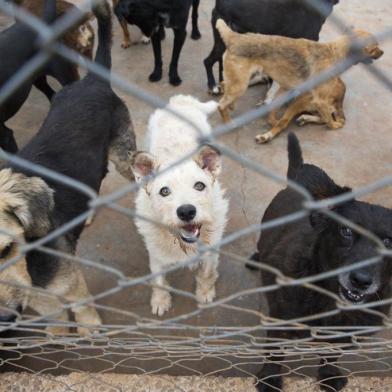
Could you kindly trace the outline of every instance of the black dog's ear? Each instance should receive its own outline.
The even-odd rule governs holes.
[[[321,181],[311,189],[310,188],[311,193],[315,200],[319,200],[331,198],[335,197],[348,192],[351,192],[351,188],[347,187],[342,187],[338,185],[328,176],[324,173],[325,177],[324,178],[325,181]],[[317,231],[320,232],[324,231],[328,226],[331,220],[328,216],[318,211],[314,211],[310,214],[309,218],[311,226]],[[329,210],[334,210],[336,206],[333,205],[329,206]]]
[[[19,173],[14,173],[9,169],[4,169],[0,171],[0,196],[2,207],[8,212],[14,215],[24,228],[26,238],[40,237],[46,235],[51,226],[50,214],[54,206],[53,191],[40,177],[28,177]]]

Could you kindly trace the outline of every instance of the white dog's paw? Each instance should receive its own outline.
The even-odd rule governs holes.
[[[199,303],[208,303],[212,302],[216,295],[215,286],[215,285],[207,287],[208,286],[198,286],[196,290],[196,296]]]
[[[153,289],[151,300],[151,303],[152,313],[161,316],[167,311],[171,308],[171,296],[169,292],[164,290],[158,289]]]
[[[261,144],[267,143],[269,141],[273,138],[273,134],[270,132],[266,132],[266,133],[258,135],[255,138],[256,143]]]

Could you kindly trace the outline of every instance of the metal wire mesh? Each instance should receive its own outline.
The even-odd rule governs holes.
[[[61,337],[45,331],[44,327],[63,326],[74,328],[78,326],[76,321],[53,321],[56,315],[37,316],[27,313],[20,314],[11,327],[5,322],[0,331],[13,331],[2,339],[2,367],[6,370],[28,371],[37,375],[89,371],[97,373],[117,372],[150,375],[157,373],[198,375],[203,377],[220,374],[227,375],[253,376],[263,364],[280,355],[284,375],[298,375],[312,381],[312,385],[320,384],[311,377],[319,365],[320,356],[332,358],[336,366],[351,377],[371,372],[390,376],[392,346],[388,332],[391,328],[391,317],[376,309],[381,305],[390,305],[392,297],[355,305],[344,303],[335,293],[329,292],[317,285],[320,280],[343,272],[343,267],[329,272],[298,279],[286,276],[263,263],[253,263],[248,260],[253,248],[246,255],[227,250],[226,246],[263,230],[297,221],[315,211],[319,211],[374,242],[379,255],[344,268],[345,271],[375,264],[392,253],[375,234],[331,211],[328,207],[384,189],[392,184],[392,174],[340,196],[324,200],[314,200],[307,190],[265,165],[250,159],[227,146],[220,137],[240,131],[242,127],[287,103],[294,98],[350,68],[358,59],[354,53],[330,69],[308,80],[293,90],[276,98],[272,103],[248,111],[227,124],[216,126],[210,138],[200,137],[200,145],[207,143],[219,149],[225,158],[249,170],[262,181],[267,178],[282,187],[286,185],[304,197],[303,209],[286,217],[261,224],[252,224],[227,233],[221,242],[209,245],[199,243],[199,253],[183,263],[174,264],[162,273],[176,272],[181,274],[184,267],[195,265],[206,252],[218,252],[236,273],[250,263],[262,271],[266,270],[276,275],[276,284],[269,286],[258,285],[248,289],[218,296],[212,303],[198,305],[196,296],[190,291],[173,286],[164,286],[173,294],[193,304],[192,310],[185,306],[176,316],[159,318],[119,306],[105,305],[105,299],[115,296],[120,300],[134,290],[140,291],[140,300],[148,302],[153,279],[158,274],[144,273],[139,276],[129,276],[112,263],[108,264],[52,249],[46,246],[52,239],[57,238],[82,222],[94,212],[107,209],[131,218],[135,218],[135,208],[120,202],[125,196],[134,195],[138,188],[137,183],[130,183],[109,194],[100,196],[86,185],[51,170],[35,165],[0,150],[1,159],[77,190],[90,197],[89,210],[46,236],[21,246],[21,254],[0,265],[0,273],[19,261],[23,254],[34,249],[45,253],[59,256],[85,268],[93,276],[104,273],[111,284],[78,303],[66,303],[62,297],[64,311],[85,304],[95,304],[97,311],[109,315],[99,329],[86,338],[74,332]],[[79,66],[108,80],[117,91],[144,101],[153,108],[165,108],[166,102],[158,96],[80,56],[57,40],[80,18],[80,14],[71,11],[49,26],[24,10],[0,0],[1,11],[27,24],[39,34],[41,49],[29,62],[18,69],[10,80],[0,88],[0,105],[26,80],[55,53]],[[267,312],[245,306],[243,299],[252,297],[259,304],[259,295],[278,289],[284,285],[301,286],[330,297],[336,301],[336,308],[328,311],[299,319],[276,320],[269,317]],[[311,320],[334,315],[348,309],[360,309],[365,313],[381,316],[382,324],[378,326],[367,325],[315,327],[308,324]],[[375,65],[363,68],[379,83],[392,92],[392,78]],[[309,335],[303,338],[272,339],[265,334],[270,330],[309,331]],[[213,323],[208,313],[218,312],[236,314],[229,325],[218,325]],[[328,18],[342,33],[346,31],[346,24],[333,13]],[[392,36],[392,28],[375,34],[381,44]],[[54,296],[50,292],[34,287],[20,287],[45,296]],[[306,0],[322,13],[326,12],[321,2]],[[90,11],[89,1],[78,6],[85,13]],[[245,315],[254,319],[253,323],[245,324],[242,320]],[[335,343],[322,342],[325,336],[334,337]],[[348,336],[351,342],[339,343],[339,338]],[[59,382],[61,390],[70,390],[68,385]],[[173,390],[184,390],[173,381]],[[362,47],[367,42],[353,42]],[[193,156],[194,150],[182,160]],[[184,120],[189,121],[178,113],[174,113]],[[124,233],[124,242],[130,234]]]

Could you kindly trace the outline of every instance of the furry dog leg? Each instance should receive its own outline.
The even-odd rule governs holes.
[[[73,306],[72,310],[75,316],[75,321],[82,326],[77,326],[78,333],[82,336],[90,335],[91,330],[95,330],[102,322],[94,306],[90,304],[84,304],[79,306],[77,305]],[[71,303],[76,303],[85,300],[91,296],[88,290],[86,282],[80,268],[74,267],[68,277],[70,283],[68,292],[64,294],[64,298]]]
[[[168,291],[158,287],[154,287],[152,291],[151,301],[151,305],[152,313],[161,316],[167,311],[171,308],[172,303],[171,302],[171,295]],[[155,262],[150,259],[150,268],[152,273],[158,273],[162,271],[161,262]],[[153,283],[158,286],[167,286],[168,284],[167,280],[165,279],[164,275],[160,275],[154,279]]]
[[[129,47],[130,47],[131,43],[130,35],[129,33],[127,21],[124,19],[123,18],[120,22],[120,25],[122,29],[123,33],[123,42],[121,43],[121,47],[125,49]]]
[[[47,321],[55,323],[58,322],[63,322],[65,323],[69,321],[68,312],[63,310],[63,303],[53,295],[33,292],[30,298],[29,302],[29,306],[35,311],[42,316],[50,316]],[[55,335],[65,335],[69,333],[69,328],[65,326],[49,326],[45,329],[47,333]]]
[[[267,142],[271,140],[285,129],[293,118],[298,114],[304,111],[304,108],[309,107],[309,103],[311,99],[311,94],[306,94],[297,98],[290,104],[285,112],[279,121],[275,124],[271,130],[263,134],[257,135],[255,139],[256,139],[256,143],[262,144]]]
[[[0,147],[4,150],[11,153],[15,153],[18,151],[18,147],[12,130],[3,124],[0,123]]]
[[[133,181],[134,178],[131,167],[131,158],[133,153],[136,149],[136,142],[132,124],[130,119],[128,109],[124,106],[119,106],[119,107],[114,115],[114,124],[111,136],[111,140],[109,150],[109,160],[112,161],[116,168],[117,172],[129,181]]]
[[[320,389],[326,391],[326,392],[331,391],[335,391],[337,392],[344,388],[347,383],[347,377],[343,376],[337,365],[335,365],[337,361],[336,357],[332,358],[322,358],[320,362],[320,367],[318,371],[318,380],[320,384]]]
[[[197,286],[196,287],[196,297],[200,303],[207,303],[211,302],[215,297],[216,293],[215,288],[215,284],[218,277],[217,267],[218,263],[218,254],[207,254],[203,259],[202,264],[197,274],[196,279]]]

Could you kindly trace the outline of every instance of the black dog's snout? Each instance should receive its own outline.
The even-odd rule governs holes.
[[[358,270],[356,271],[352,271],[349,276],[351,284],[353,285],[353,287],[358,289],[365,290],[372,284],[373,280],[372,275],[367,271],[362,270]]]
[[[196,207],[192,205],[188,204],[184,205],[183,205],[177,208],[177,216],[183,221],[188,222],[192,220],[196,215]]]

